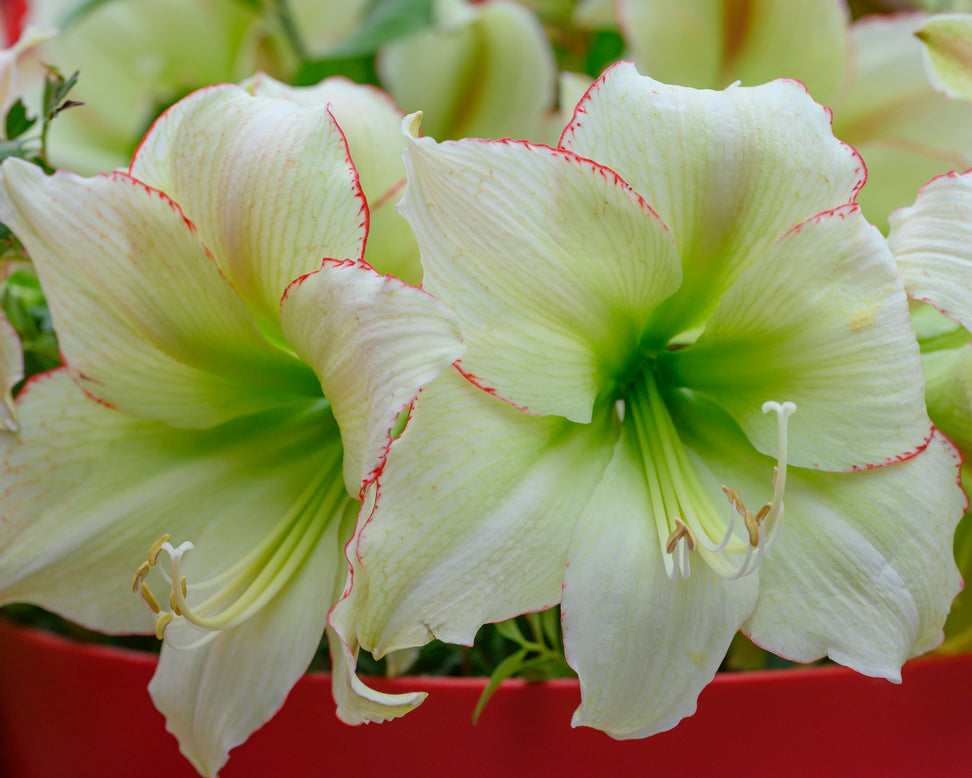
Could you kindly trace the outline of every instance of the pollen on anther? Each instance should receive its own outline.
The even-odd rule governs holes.
[[[154,595],[146,583],[142,583],[139,590],[142,598],[148,605],[155,615],[160,612],[160,607]]]
[[[676,529],[672,531],[666,544],[666,552],[670,554],[674,552],[679,540],[685,538],[690,551],[695,551],[698,546],[698,540],[692,529],[680,518],[676,517],[674,521],[676,525]]]
[[[174,617],[172,613],[165,612],[159,615],[156,621],[155,632],[157,639],[162,640],[164,635],[164,632],[169,623],[173,620]]]
[[[154,566],[160,553],[161,553],[162,545],[170,540],[170,534],[165,534],[152,544],[148,553],[148,563],[150,566]]]
[[[179,616],[183,615],[176,600],[175,593],[174,591],[170,593],[169,601],[169,605],[171,610],[174,614]]]
[[[136,593],[147,575],[150,568],[149,562],[145,561],[139,567],[134,576],[131,589],[132,593]]]

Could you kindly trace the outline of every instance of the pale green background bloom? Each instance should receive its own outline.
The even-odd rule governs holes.
[[[925,60],[929,77],[935,86],[949,96],[972,100],[972,14],[944,14],[929,18],[916,33],[925,45]]]
[[[453,308],[462,320],[467,354],[423,391],[375,486],[376,509],[356,530],[353,587],[332,611],[331,625],[378,655],[434,638],[469,644],[481,624],[561,604],[567,659],[581,678],[582,703],[573,720],[624,739],[668,729],[694,711],[696,695],[713,676],[738,628],[768,649],[798,662],[829,656],[866,674],[898,680],[903,661],[935,646],[960,578],[948,560],[954,528],[964,507],[955,448],[933,430],[924,408],[920,357],[902,283],[884,240],[853,201],[865,178],[860,157],[832,136],[829,114],[792,81],[715,92],[665,86],[622,64],[607,71],[580,103],[558,149],[513,142],[408,140],[409,181],[402,207],[421,246],[426,288]],[[772,400],[797,403],[787,431],[760,410]],[[733,487],[755,515],[732,514],[721,484]]]

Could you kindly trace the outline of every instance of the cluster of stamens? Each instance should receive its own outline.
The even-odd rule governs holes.
[[[158,557],[167,545],[171,551],[170,536],[166,533],[153,543],[150,548],[146,559],[138,568],[132,581],[132,593],[138,593],[157,617],[156,621],[155,632],[158,639],[162,639],[166,627],[176,615],[183,615],[173,589],[170,593],[169,602],[170,612],[162,612],[157,599],[145,580],[151,569],[157,565]],[[181,591],[184,598],[187,593],[187,587],[186,578],[182,576],[179,582]],[[165,571],[160,570],[164,577],[171,582]],[[191,542],[188,547],[192,547]]]
[[[691,522],[680,516],[674,516],[671,520],[674,525],[665,544],[665,551],[671,558],[668,573],[671,580],[691,575],[690,552],[700,551],[718,574],[729,579],[736,579],[752,573],[778,540],[783,524],[783,493],[785,488],[787,419],[797,409],[793,402],[778,403],[770,401],[763,404],[763,413],[777,413],[779,437],[778,464],[774,467],[772,479],[773,497],[755,515],[748,510],[736,490],[724,485],[722,489],[730,504],[730,514],[723,537],[716,543],[696,520]],[[744,544],[736,539],[736,522],[741,516],[747,537]],[[737,567],[732,564],[731,557],[742,558]]]

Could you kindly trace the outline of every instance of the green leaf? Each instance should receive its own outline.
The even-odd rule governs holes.
[[[380,48],[398,39],[430,27],[433,22],[433,12],[434,0],[376,0],[370,6],[359,27],[335,48],[329,51],[329,59],[340,58],[350,58],[373,54]]]
[[[359,84],[366,84],[377,85],[378,81],[375,69],[373,55],[350,58],[328,58],[305,60],[300,66],[293,78],[294,86],[312,86],[329,77],[337,75],[344,76]]]
[[[502,661],[493,672],[476,705],[472,715],[472,720],[475,725],[485,706],[502,681],[512,677],[520,668],[529,650],[522,648]]]
[[[6,137],[9,139],[17,138],[34,125],[36,118],[28,117],[26,109],[21,99],[18,99],[11,107],[6,116],[5,125]]]
[[[515,618],[504,622],[500,622],[495,624],[496,631],[500,633],[505,638],[525,647],[530,643],[523,635],[518,626]]]

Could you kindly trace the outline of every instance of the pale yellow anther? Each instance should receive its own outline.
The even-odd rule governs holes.
[[[175,593],[174,591],[170,593],[169,601],[169,605],[171,610],[174,614],[179,616],[183,615],[176,600]]]
[[[762,507],[756,515],[755,518],[757,525],[761,524],[763,520],[772,508],[772,503],[767,503]]]
[[[185,576],[180,577],[180,584],[182,592],[183,597],[186,597],[188,593],[187,580]]]
[[[148,561],[149,565],[154,566],[161,551],[162,544],[167,542],[171,539],[169,534],[164,534],[156,541],[151,546],[148,553]]]
[[[146,583],[142,583],[139,590],[142,598],[149,606],[153,613],[157,614],[161,611],[157,600]]]
[[[737,491],[725,485],[721,487],[735,510],[736,510],[742,515],[745,513],[746,509]]]
[[[759,523],[752,513],[745,509],[743,515],[746,529],[748,533],[750,545],[754,548],[758,546],[759,540]]]
[[[169,623],[173,620],[174,617],[172,613],[165,612],[159,615],[156,621],[155,632],[157,639],[162,640],[164,635],[164,632]]]
[[[666,552],[670,554],[673,553],[679,540],[686,538],[688,545],[689,551],[695,551],[698,546],[698,541],[696,535],[681,518],[677,517],[673,519],[677,527],[670,535],[666,544]]]
[[[131,591],[134,593],[138,591],[150,569],[150,564],[146,561],[139,566],[133,579]]]

